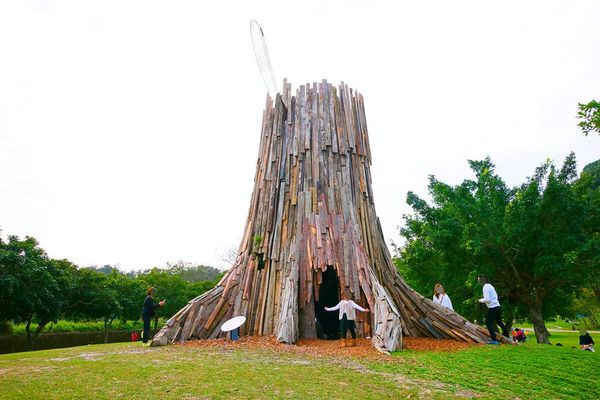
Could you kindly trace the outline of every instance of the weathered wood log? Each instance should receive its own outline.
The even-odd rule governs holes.
[[[343,83],[337,88],[325,81],[303,85],[292,95],[290,82],[284,81],[282,93],[273,100],[267,96],[261,131],[254,186],[245,227],[237,258],[229,271],[214,289],[192,300],[165,324],[151,344],[158,345],[198,338],[219,337],[221,324],[231,316],[244,315],[247,319],[240,332],[247,335],[274,334],[280,342],[293,343],[300,338],[315,338],[324,300],[340,297],[338,291],[350,291],[359,303],[371,309],[371,313],[357,317],[358,335],[371,336],[374,347],[386,353],[402,347],[402,335],[441,338],[483,343],[487,338],[487,331],[468,322],[463,317],[424,298],[406,284],[392,262],[375,210],[370,172],[371,154],[363,97]],[[335,285],[331,286],[331,276],[335,277]]]

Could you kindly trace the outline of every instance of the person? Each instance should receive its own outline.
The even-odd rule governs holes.
[[[518,342],[525,342],[527,338],[524,330],[519,328],[515,328],[512,335],[513,341]]]
[[[590,335],[586,329],[581,329],[580,332],[579,341],[581,349],[587,351],[595,352],[594,346],[595,344],[593,339]]]
[[[483,298],[479,299],[479,303],[483,303],[487,306],[488,310],[486,318],[486,325],[489,331],[491,340],[487,344],[497,344],[499,343],[496,336],[496,323],[501,328],[504,336],[508,338],[509,333],[501,318],[501,308],[495,288],[490,284],[486,275],[479,274],[477,278],[480,285],[483,285]]]
[[[363,308],[354,302],[350,293],[345,290],[341,300],[335,307],[323,307],[327,311],[334,311],[339,310],[339,316],[340,326],[342,333],[342,338],[341,347],[347,347],[356,346],[355,317],[355,310],[358,310],[362,312],[369,312],[369,309]],[[349,344],[346,338],[347,330],[350,330],[352,340]]]
[[[453,310],[453,307],[451,301],[449,297],[446,293],[444,287],[439,283],[437,283],[434,288],[433,301],[435,303],[441,304],[443,306],[452,310]]]
[[[157,303],[154,301],[153,297],[157,290],[153,287],[149,287],[147,291],[147,296],[143,304],[142,312],[143,328],[143,333],[142,340],[144,344],[148,344],[148,339],[150,331],[150,323],[155,314],[155,309],[162,307],[165,303],[164,299]]]

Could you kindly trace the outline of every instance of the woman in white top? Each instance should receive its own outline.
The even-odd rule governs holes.
[[[342,299],[335,307],[325,307],[325,311],[334,311],[339,310],[340,327],[342,332],[342,342],[341,347],[354,346],[356,345],[355,318],[355,310],[358,310],[362,312],[369,312],[369,309],[362,308],[351,299],[351,294],[344,292]],[[346,338],[346,333],[349,328],[352,336],[352,340],[349,345]]]
[[[450,309],[453,310],[453,307],[451,301],[449,297],[445,292],[445,290],[443,286],[439,283],[437,283],[434,288],[433,302],[440,304],[445,307]]]

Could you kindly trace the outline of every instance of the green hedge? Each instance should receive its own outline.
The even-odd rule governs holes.
[[[55,323],[50,323],[44,328],[43,333],[81,332],[89,332],[104,331],[104,321],[76,321],[60,320]],[[131,331],[135,330],[139,331],[143,329],[143,324],[141,320],[135,321],[122,321],[118,320],[113,322],[109,329],[114,330],[124,330]],[[25,324],[15,324],[13,327],[13,335],[26,335]],[[159,318],[158,328],[162,327],[166,321],[165,319]],[[34,332],[37,327],[36,323],[31,325],[31,331]]]

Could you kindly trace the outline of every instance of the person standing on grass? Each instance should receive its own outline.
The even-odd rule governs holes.
[[[488,310],[486,318],[486,325],[489,331],[491,340],[488,344],[498,344],[496,336],[496,323],[501,328],[504,336],[509,338],[509,333],[501,318],[501,308],[495,288],[489,283],[486,275],[479,274],[477,278],[479,283],[483,286],[483,298],[479,299],[479,303],[483,303],[487,306]]]
[[[162,307],[165,303],[165,299],[157,303],[154,301],[153,296],[156,292],[156,290],[153,286],[147,289],[147,296],[143,304],[142,312],[143,328],[143,335],[142,339],[144,344],[148,344],[148,339],[150,332],[150,323],[152,319],[155,315],[155,309]]]
[[[433,302],[436,303],[440,304],[445,307],[451,309],[449,310],[453,310],[453,307],[451,301],[449,297],[446,293],[444,287],[439,283],[437,283],[434,288]]]
[[[363,308],[354,302],[350,293],[345,290],[341,300],[335,307],[325,307],[325,311],[334,311],[339,310],[340,328],[342,332],[342,342],[340,347],[349,347],[356,346],[355,317],[355,310],[358,310],[362,312],[369,312],[369,309]],[[346,334],[348,329],[350,330],[352,336],[352,340],[349,345],[346,338]]]

